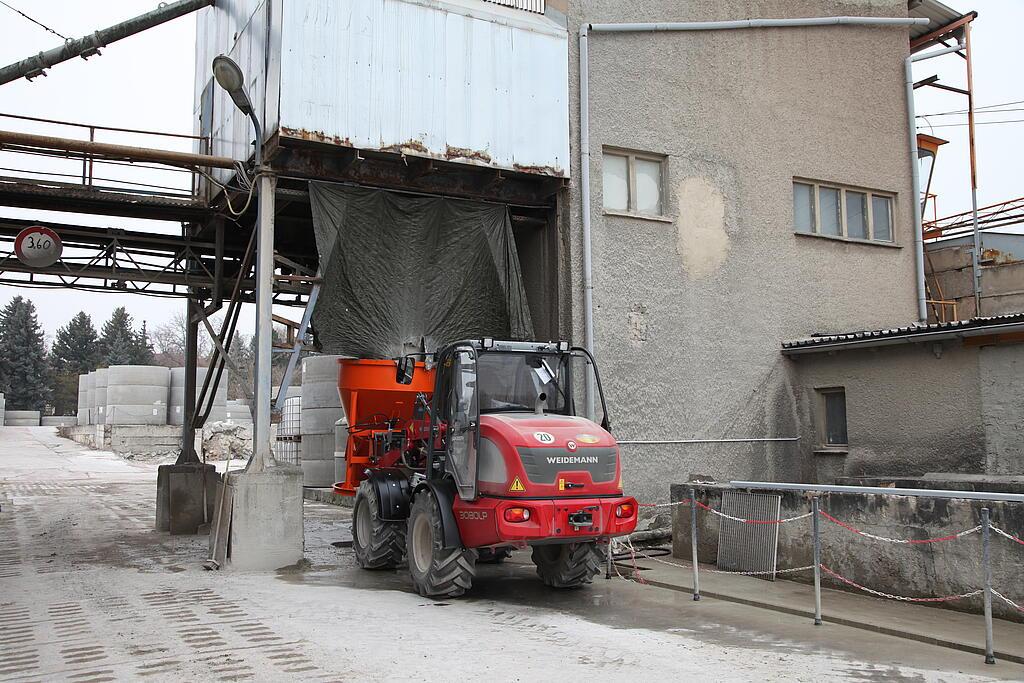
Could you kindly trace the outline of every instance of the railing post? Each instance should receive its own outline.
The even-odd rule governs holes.
[[[982,527],[983,565],[984,583],[984,612],[986,644],[985,649],[985,664],[995,664],[993,634],[992,611],[992,578],[990,556],[990,509],[986,507],[981,509]]]
[[[689,488],[691,520],[691,551],[693,578],[693,601],[700,601],[699,577],[697,543],[698,543],[697,522],[697,505],[695,488]]]
[[[814,625],[822,625],[821,602],[821,563],[820,524],[820,514],[819,497],[815,495],[812,499],[812,523],[813,545],[814,577],[815,610]]]

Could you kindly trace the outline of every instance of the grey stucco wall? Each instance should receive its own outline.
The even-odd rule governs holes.
[[[792,361],[798,384],[797,395],[802,433],[807,436],[800,446],[805,460],[811,464],[808,480],[829,484],[837,476],[923,475],[928,472],[980,473],[985,471],[985,437],[982,427],[981,399],[978,378],[978,350],[961,348],[959,342],[944,344],[938,354],[934,345],[912,345],[799,356]],[[817,389],[839,386],[845,388],[849,445],[848,455],[831,455],[823,451],[819,423],[822,408]]]
[[[1024,345],[981,347],[979,354],[979,380],[983,414],[983,423],[987,456],[986,471],[991,474],[1006,475],[1024,475]]]
[[[1003,475],[1024,475],[1024,345],[986,346],[965,346],[958,340],[937,344],[920,344],[797,356],[792,361],[801,434],[806,436],[799,447],[804,461],[810,464],[805,480],[831,484],[836,477],[918,476],[931,472]],[[817,389],[840,386],[845,388],[849,444],[846,455],[821,450],[820,424],[822,405]]]
[[[595,348],[619,439],[655,439],[794,436],[799,424],[789,367],[779,354],[780,341],[813,333],[904,324],[915,318],[909,160],[902,72],[908,39],[906,28],[829,27],[647,35],[591,34],[590,52]],[[573,184],[568,196],[569,258],[573,275],[571,335],[583,340],[582,242],[579,187],[578,48],[576,37],[581,21],[608,22],[842,15],[906,16],[905,1],[735,0],[576,0],[569,3]],[[798,479],[805,473],[799,450],[790,444],[673,447],[623,446],[625,488],[645,501],[665,501],[670,483],[685,480],[691,473],[722,478]],[[896,248],[855,244],[793,234],[792,185],[794,175],[894,192]],[[607,145],[667,155],[666,222],[603,215],[601,149]]]
[[[924,597],[965,594],[982,587],[982,534],[974,533],[956,541],[927,544],[889,544],[859,536],[821,518],[822,564],[843,576],[866,587],[903,596]],[[1024,503],[864,494],[821,494],[819,507],[841,521],[867,532],[889,538],[916,539],[934,538],[973,528],[980,523],[981,507],[990,507],[992,524],[1011,532],[1024,527]],[[992,532],[990,540],[993,588],[1015,601],[1022,599],[1020,575],[1024,548]],[[778,568],[813,566],[813,537],[810,519],[779,525]],[[714,565],[717,558],[721,517],[698,511],[698,561]],[[673,556],[689,561],[691,554],[689,505],[673,507]],[[781,517],[792,517],[811,511],[811,493],[781,491]],[[697,500],[719,510],[724,486],[697,486]],[[978,613],[984,608],[981,596],[932,606]],[[1024,623],[1024,616],[1000,600],[993,599],[994,616]],[[814,580],[812,572],[786,574],[779,577],[804,583]],[[689,499],[687,485],[672,486],[672,501]],[[857,592],[823,572],[822,585]]]

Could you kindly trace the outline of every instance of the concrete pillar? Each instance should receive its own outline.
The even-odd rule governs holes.
[[[270,439],[271,404],[272,304],[274,284],[274,231],[276,179],[260,165],[257,230],[256,281],[256,362],[253,457],[244,471],[228,474],[219,492],[214,526],[210,540],[210,559],[216,567],[246,570],[271,570],[296,564],[302,559],[304,547],[302,477],[302,468],[277,463],[273,455]]]

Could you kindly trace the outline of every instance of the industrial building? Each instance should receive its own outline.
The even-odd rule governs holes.
[[[456,338],[564,339],[593,351],[602,370],[606,416],[591,375],[583,401],[595,418],[608,417],[621,447],[624,484],[642,500],[666,501],[669,484],[697,478],[824,482],[839,477],[947,472],[1006,475],[1019,472],[1019,433],[1000,427],[1024,414],[1020,401],[983,398],[1018,394],[1019,319],[998,318],[953,322],[935,265],[927,265],[917,191],[923,192],[912,93],[911,61],[969,50],[970,15],[931,0],[838,3],[654,2],[619,4],[532,0],[357,0],[341,5],[320,0],[176,2],[175,16],[194,12],[197,25],[193,155],[179,155],[5,133],[6,144],[83,155],[87,175],[96,159],[142,159],[187,167],[194,181],[190,196],[135,198],[87,187],[73,191],[20,181],[0,187],[7,205],[38,208],[59,201],[64,209],[185,221],[188,258],[132,275],[189,299],[193,354],[178,381],[183,439],[182,476],[199,472],[191,433],[205,421],[226,367],[226,349],[242,302],[256,302],[261,329],[253,405],[255,462],[270,462],[270,409],[283,410],[301,349],[330,355],[386,358],[427,351]],[[269,327],[274,303],[302,308],[301,322],[288,320],[291,358],[282,387],[271,388]],[[78,229],[82,243],[109,250],[173,249],[176,242]],[[317,477],[321,483],[333,470],[332,434],[321,424],[315,432]],[[953,453],[923,415],[949,404],[950,435],[970,434]],[[206,377],[195,371],[194,340],[203,330],[215,338],[214,360]],[[971,245],[971,288],[949,295],[981,302],[979,248]],[[208,316],[226,310],[223,328],[214,331]],[[37,277],[61,273],[6,264]],[[861,352],[862,336],[884,340]]]
[[[954,24],[944,37],[961,39],[962,15],[937,2],[911,2],[908,15],[928,21],[914,26],[864,22],[785,26],[785,18],[829,16],[817,1],[755,7],[746,2],[604,5],[447,0],[432,4],[394,0],[361,0],[338,8],[322,2],[221,2],[197,13],[196,134],[211,137],[210,153],[243,158],[252,129],[207,69],[213,57],[223,52],[240,63],[263,118],[264,157],[278,176],[277,249],[304,254],[315,271],[313,236],[318,206],[308,181],[339,183],[364,214],[381,199],[373,192],[502,205],[514,236],[502,296],[509,313],[483,325],[483,330],[542,339],[568,338],[595,350],[630,487],[646,500],[665,500],[668,484],[692,477],[825,482],[839,476],[945,471],[1010,474],[1022,468],[1000,440],[964,440],[953,455],[928,421],[908,418],[933,409],[937,399],[924,400],[926,385],[958,406],[965,390],[947,367],[957,350],[937,359],[934,345],[914,344],[891,361],[876,351],[869,362],[881,378],[890,364],[921,363],[919,371],[887,390],[907,412],[856,419],[856,414],[880,403],[875,381],[847,387],[846,373],[827,373],[830,389],[847,389],[849,459],[820,438],[826,399],[812,357],[782,345],[809,336],[906,327],[922,319],[918,249],[905,72],[908,44]],[[350,301],[370,292],[341,286],[328,276],[312,321],[326,352],[361,356],[367,349],[344,344],[337,319],[367,323]],[[960,428],[977,434],[1024,413],[1012,400],[996,418],[975,410],[960,418]],[[906,1],[842,5],[841,13],[881,18],[907,16]],[[737,21],[711,32],[694,25],[665,30],[623,25],[667,19],[683,22]],[[379,214],[372,218],[383,234],[414,251],[421,248]],[[436,342],[414,324],[406,349]],[[1004,374],[1002,365],[976,375],[970,395],[980,395],[980,375]],[[1016,363],[1019,346],[999,351],[1000,363]],[[742,24],[761,17],[784,20],[779,25]],[[509,302],[526,299],[525,315]],[[451,241],[429,249],[458,249]],[[888,452],[866,445],[889,442]]]

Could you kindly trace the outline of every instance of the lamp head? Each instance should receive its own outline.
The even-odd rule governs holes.
[[[234,103],[244,114],[249,115],[253,110],[252,105],[245,91],[244,82],[244,76],[239,66],[230,58],[225,55],[219,55],[213,59],[212,69],[215,79],[220,86],[227,91]]]

